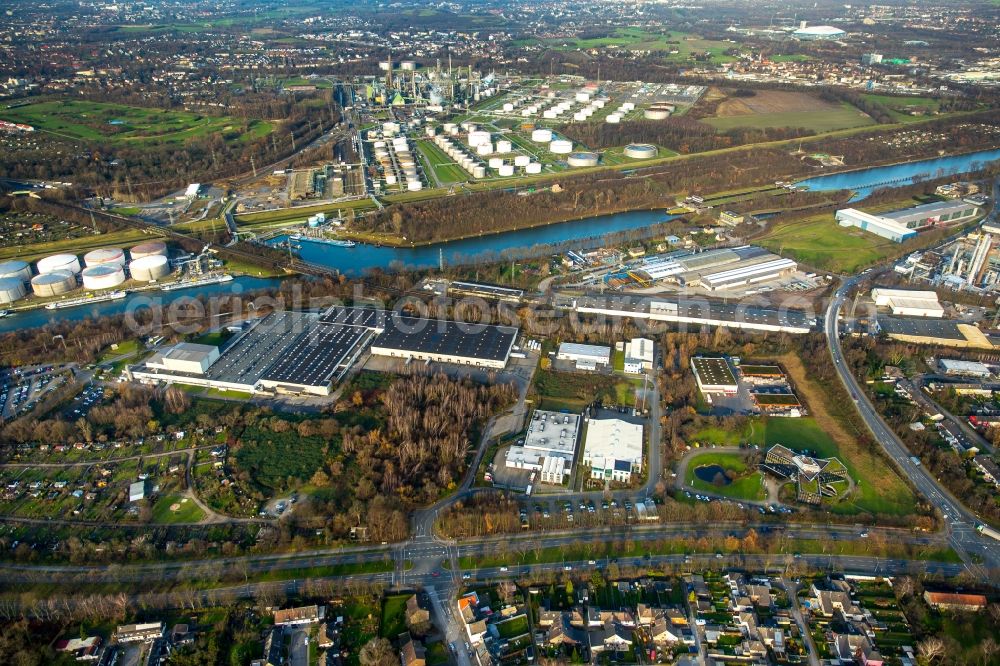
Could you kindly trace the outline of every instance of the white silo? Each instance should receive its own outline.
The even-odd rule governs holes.
[[[549,150],[554,154],[567,154],[571,153],[573,149],[573,145],[571,141],[562,139],[555,139],[550,143]]]
[[[518,167],[526,167],[530,162],[530,157],[526,155],[518,155],[514,157],[514,165]]]
[[[0,280],[0,304],[5,305],[15,302],[26,295],[25,282],[18,277],[2,277]]]
[[[510,153],[513,147],[511,141],[502,139],[497,141],[496,146],[496,152],[502,154]]]
[[[537,162],[533,162],[528,164],[525,168],[525,172],[528,174],[541,174],[541,164]]]
[[[125,272],[123,266],[112,264],[102,264],[100,265],[90,266],[84,269],[81,274],[83,285],[85,289],[107,289],[119,286],[125,281]]]
[[[489,155],[493,153],[493,146],[491,142],[487,142],[476,145],[476,151],[478,155],[485,156]]]
[[[499,169],[503,165],[504,161],[503,159],[498,157],[494,157],[489,159],[488,164],[489,168],[494,169]]]
[[[31,279],[31,283],[32,289],[35,295],[42,297],[48,297],[66,294],[76,288],[76,278],[74,272],[67,270],[57,269],[50,272],[40,274]]]
[[[481,179],[486,177],[486,168],[480,165],[478,166],[474,166],[472,172],[473,177]]]
[[[37,262],[36,267],[39,274],[50,273],[56,271],[68,271],[73,274],[77,273],[81,270],[81,266],[78,257],[72,254],[57,254],[42,258]]]
[[[89,267],[107,264],[120,266],[124,266],[126,262],[125,253],[121,248],[99,248],[85,254],[83,258],[85,266]]]
[[[513,165],[509,164],[505,164],[499,167],[498,174],[502,177],[506,177],[513,176],[514,169]]]
[[[156,255],[146,255],[133,260],[129,265],[130,276],[134,280],[145,282],[151,282],[167,276],[170,272],[168,259],[164,256]]]
[[[25,282],[30,280],[32,273],[30,265],[26,262],[14,259],[0,263],[0,278],[15,278]]]
[[[491,136],[489,132],[480,130],[470,131],[468,137],[468,143],[470,147],[474,147],[485,144],[489,144],[491,141]]]

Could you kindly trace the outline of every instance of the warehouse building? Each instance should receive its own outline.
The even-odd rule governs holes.
[[[917,232],[902,226],[889,219],[860,211],[852,208],[838,210],[835,215],[835,219],[841,227],[856,227],[873,234],[900,243],[915,237]]]
[[[594,419],[588,422],[582,459],[582,463],[591,469],[591,480],[612,481],[629,484],[633,475],[642,472],[643,450],[643,426],[620,419]]]
[[[676,323],[759,331],[769,331],[799,334],[808,333],[816,327],[816,318],[805,312],[794,310],[775,310],[739,304],[730,304],[699,299],[682,299],[671,301],[626,296],[611,298],[586,297],[572,300],[569,304],[570,309],[582,314],[593,314]]]
[[[506,366],[518,332],[517,328],[511,327],[415,318],[394,313],[385,318],[385,328],[374,339],[370,350],[373,355],[502,369]]]
[[[600,366],[609,366],[611,362],[611,347],[573,343],[561,343],[556,356],[557,360],[575,362],[577,370],[595,370]]]
[[[914,318],[879,316],[873,323],[873,333],[881,332],[896,340],[918,344],[937,345],[958,348],[995,349],[996,347],[989,337],[974,325],[961,323],[950,320],[927,318]]]
[[[624,353],[624,372],[628,374],[640,374],[646,370],[652,370],[654,362],[654,342],[646,338],[634,338],[625,344]]]
[[[956,376],[964,376],[982,378],[990,378],[993,374],[990,368],[981,362],[949,359],[940,359],[938,363],[943,373],[947,375]]]
[[[157,352],[146,361],[146,365],[151,368],[158,368],[166,371],[204,375],[208,370],[219,358],[219,349],[215,346],[181,342],[161,352]]]
[[[911,316],[940,318],[944,316],[944,310],[939,301],[937,293],[933,291],[909,290],[902,289],[874,288],[871,293],[872,298],[876,306],[890,308],[894,316]]]
[[[580,415],[540,410],[534,410],[522,443],[512,447],[506,452],[505,463],[507,468],[529,470],[539,472],[541,482],[560,485],[571,472],[575,455],[580,426]]]
[[[979,214],[979,207],[961,200],[929,203],[891,212],[875,215],[852,209],[844,209],[836,211],[836,219],[841,226],[854,226],[897,242],[902,242],[916,236],[917,232],[934,227],[952,225],[972,219]]]
[[[699,390],[703,394],[716,394],[735,395],[738,391],[738,381],[727,359],[720,357],[705,357],[697,356],[691,358],[691,364]]]
[[[737,288],[761,282],[773,281],[792,274],[797,270],[797,263],[789,259],[778,257],[744,265],[734,268],[701,275],[697,281],[700,286],[711,291]]]

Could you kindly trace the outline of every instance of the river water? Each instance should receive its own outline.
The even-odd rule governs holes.
[[[372,269],[399,270],[437,266],[440,258],[447,264],[497,260],[511,257],[548,254],[555,243],[590,240],[611,233],[640,229],[672,219],[661,210],[620,213],[412,248],[382,247],[360,244],[350,249],[305,241],[299,253],[304,260],[336,269],[349,276],[360,275]],[[798,183],[815,191],[849,189],[857,193],[852,201],[863,198],[879,187],[897,187],[912,184],[915,178],[934,178],[977,170],[989,162],[1000,160],[1000,148],[963,155],[938,158],[814,177]],[[147,292],[121,300],[58,310],[38,310],[23,312],[0,320],[0,333],[39,326],[54,321],[71,321],[123,313],[152,297],[164,305],[182,297],[240,293],[278,285],[278,279],[240,277],[227,283],[170,292]]]

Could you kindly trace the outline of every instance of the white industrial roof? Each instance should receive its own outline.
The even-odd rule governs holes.
[[[609,459],[626,461],[641,464],[643,452],[643,428],[641,424],[635,424],[619,419],[594,419],[589,422],[586,437],[584,451],[584,460],[604,460]]]
[[[654,345],[653,341],[645,338],[633,338],[629,343],[627,351],[627,358],[653,363],[654,358]]]
[[[560,344],[558,355],[567,355],[610,359],[610,347],[593,345],[565,342]]]

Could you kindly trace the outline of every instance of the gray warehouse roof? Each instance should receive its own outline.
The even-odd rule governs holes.
[[[386,319],[386,328],[371,344],[375,347],[410,352],[499,361],[507,358],[517,334],[517,328],[482,324],[467,324],[451,321],[424,319],[402,316],[395,313]]]

